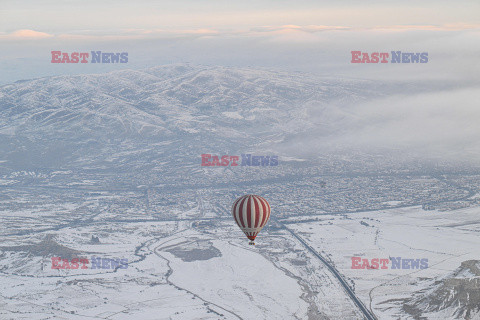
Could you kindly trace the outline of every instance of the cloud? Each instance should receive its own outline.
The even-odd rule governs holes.
[[[207,34],[211,35],[214,34],[218,34],[219,32],[219,31],[211,29],[206,29],[207,28],[203,29],[199,29],[189,30],[184,31],[185,33],[198,34]]]
[[[317,156],[333,148],[337,150],[349,150],[378,151],[387,150],[396,151],[422,158],[465,159],[476,161],[480,160],[480,129],[478,122],[480,111],[477,105],[480,100],[480,87],[465,87],[459,89],[439,90],[416,92],[407,92],[392,94],[382,97],[372,98],[360,103],[331,104],[324,106],[311,106],[307,112],[307,119],[313,129],[289,138],[284,145],[279,145],[280,150],[295,156]]]
[[[477,124],[480,117],[480,110],[476,105],[480,98],[480,92],[478,88],[465,88],[458,90],[451,90],[413,94],[407,93],[371,101],[352,108],[359,120],[352,124],[352,132],[343,138],[344,142],[353,141],[358,144],[379,144],[385,146],[432,148],[442,149],[447,153],[454,150],[460,153],[465,145],[474,144],[479,146],[480,129]]]
[[[351,27],[345,26],[337,26],[315,25],[308,25],[304,26],[294,25],[283,25],[281,26],[265,26],[252,28],[250,32],[267,33],[281,33],[279,34],[295,31],[312,33],[317,32],[323,31],[340,30],[346,30],[351,29]]]
[[[385,31],[389,32],[408,31],[455,31],[480,29],[480,24],[476,24],[454,23],[456,24],[434,25],[402,25],[378,26],[366,28],[367,27],[357,27],[333,25],[292,25],[270,26],[255,27],[250,29],[251,34],[259,33],[270,34],[285,34],[298,32],[311,33],[330,31]]]
[[[309,36],[319,33],[337,31],[349,32],[362,31],[403,32],[404,31],[430,31],[434,32],[449,31],[474,30],[480,30],[480,24],[476,24],[454,23],[456,24],[434,25],[403,25],[379,26],[368,28],[361,28],[348,26],[334,25],[298,25],[260,26],[247,29],[240,29],[234,30],[205,28],[201,27],[192,29],[123,29],[103,31],[101,30],[81,30],[73,32],[56,34],[51,34],[44,32],[26,29],[17,30],[11,33],[0,33],[0,39],[15,40],[47,39],[52,38],[92,41],[99,40],[105,41],[128,40],[156,39],[182,37],[222,36],[263,37],[271,35],[274,40],[276,36],[286,36],[285,41],[290,39],[296,42],[306,40],[310,42],[315,40],[315,37]]]
[[[58,35],[57,38],[68,40],[68,39],[75,40],[93,41],[100,40],[104,41],[131,40],[140,40],[187,37],[190,36],[195,37],[210,36],[220,34],[220,31],[214,29],[202,28],[196,29],[127,29],[116,32],[97,32],[69,33],[63,33]]]
[[[49,38],[53,37],[53,35],[43,32],[41,32],[33,30],[25,29],[21,29],[23,30],[18,30],[13,32],[9,34],[2,34],[0,35],[0,39],[14,39],[12,40],[19,39],[40,39]]]
[[[221,33],[217,30],[206,28],[199,28],[197,29],[177,29],[173,30],[163,29],[127,29],[115,31],[81,30],[77,32],[54,34],[26,29],[19,30],[9,33],[0,33],[0,40],[21,40],[44,39],[49,39],[54,38],[64,40],[89,41],[94,41],[98,40],[105,41],[132,40],[179,37],[192,36],[199,37],[216,35]]]
[[[431,31],[456,31],[476,29],[480,29],[480,24],[476,24],[454,23],[456,24],[434,25],[403,25],[381,26],[377,26],[369,29],[375,30],[396,31],[408,31],[415,30],[422,31],[420,30]]]

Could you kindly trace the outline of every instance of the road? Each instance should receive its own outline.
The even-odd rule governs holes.
[[[361,300],[357,297],[352,289],[343,277],[333,265],[328,261],[324,258],[310,246],[300,237],[294,232],[285,226],[283,223],[279,222],[280,225],[294,237],[301,242],[304,247],[305,247],[316,257],[330,270],[339,281],[342,286],[351,299],[364,315],[365,319],[371,320],[375,320],[377,319],[374,313],[365,306]]]

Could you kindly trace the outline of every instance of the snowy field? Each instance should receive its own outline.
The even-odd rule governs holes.
[[[0,319],[362,319],[362,314],[330,270],[297,239],[294,234],[302,239],[341,273],[366,307],[371,309],[379,319],[409,319],[402,307],[402,300],[420,292],[442,277],[447,277],[465,261],[479,259],[479,240],[480,224],[477,207],[446,212],[425,211],[417,207],[346,214],[288,218],[282,221],[274,220],[260,235],[255,246],[251,246],[231,220],[226,217],[191,221],[125,222],[96,222],[91,225],[36,233],[28,236],[10,236],[0,242]],[[60,270],[52,269],[51,257],[60,250],[89,258],[96,256],[128,259],[128,269],[82,269]],[[428,269],[352,269],[351,257],[372,258],[428,258]],[[428,315],[432,319],[450,318],[449,309]],[[39,253],[25,246],[43,242],[44,249]],[[99,243],[91,243],[91,235],[99,237]],[[45,238],[54,239],[50,243]]]
[[[425,211],[418,207],[405,208],[332,216],[327,215],[319,217],[317,222],[299,223],[292,223],[287,226],[296,232],[309,244],[327,257],[345,277],[353,280],[357,295],[369,306],[380,319],[396,319],[406,317],[399,308],[402,300],[428,288],[437,280],[447,277],[465,261],[472,260],[480,260],[480,208],[476,207],[446,212],[432,211]],[[428,259],[428,269],[393,269],[391,260],[387,269],[353,269],[351,257],[360,257],[364,259],[399,257],[407,259]],[[430,314],[433,319],[454,318],[452,314],[447,312],[443,314]],[[288,221],[293,222],[295,218]]]

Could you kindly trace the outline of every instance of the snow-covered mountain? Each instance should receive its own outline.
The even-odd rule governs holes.
[[[460,267],[450,274],[440,279],[435,279],[434,283],[426,289],[416,293],[414,296],[407,300],[404,306],[404,310],[414,316],[424,313],[442,314],[445,318],[456,319],[474,319],[479,316],[480,304],[480,261],[476,260],[463,261]]]
[[[259,150],[270,153],[274,146],[321,124],[328,134],[341,130],[337,123],[355,117],[339,105],[360,101],[377,94],[378,86],[369,81],[352,80],[346,81],[321,78],[305,75],[263,70],[182,65],[172,65],[136,71],[129,70],[101,74],[51,77],[18,82],[0,88],[0,160],[7,161],[8,165],[22,168],[80,166],[98,164],[107,161],[110,167],[134,161],[140,158],[153,158],[174,153],[186,156],[196,156],[204,152],[243,152]]]
[[[177,167],[198,165],[201,153],[236,154],[251,152],[262,154],[276,154],[287,159],[317,159],[328,154],[350,152],[350,158],[358,159],[360,154],[376,157],[394,152],[393,160],[411,151],[421,156],[437,155],[458,160],[473,159],[478,150],[475,129],[458,130],[459,124],[466,128],[472,128],[471,103],[467,102],[456,108],[451,108],[448,96],[464,95],[465,91],[448,93],[448,83],[384,82],[355,79],[326,78],[302,73],[292,73],[260,69],[179,64],[156,67],[142,70],[127,70],[101,74],[60,76],[21,81],[0,88],[0,160],[4,166],[14,170],[88,168],[117,170],[152,169],[158,162],[175,163]],[[437,94],[446,96],[438,102]]]

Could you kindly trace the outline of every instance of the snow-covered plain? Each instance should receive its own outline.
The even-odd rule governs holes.
[[[434,281],[446,277],[461,265],[464,261],[480,259],[480,217],[480,208],[476,207],[444,212],[434,210],[426,212],[419,207],[402,208],[358,213],[346,215],[323,215],[318,221],[296,224],[293,219],[289,219],[288,227],[295,231],[309,244],[328,258],[345,277],[353,280],[356,292],[365,303],[370,306],[380,319],[398,319],[406,316],[402,307],[402,299],[406,299],[432,285]],[[392,269],[392,261],[388,265],[388,269],[353,269],[351,257],[360,257],[365,259],[399,257],[407,259],[428,259],[428,269]],[[454,318],[455,308],[436,314],[429,314],[433,318]]]
[[[129,259],[128,269],[106,270],[52,270],[50,258],[2,250],[0,256],[0,316],[4,319],[84,319],[92,318],[117,319],[315,319],[327,318],[362,319],[361,315],[330,271],[285,229],[270,227],[259,236],[256,246],[250,246],[231,220],[223,219],[215,221],[141,222],[103,224],[48,232],[58,244],[81,252],[84,257],[98,256]],[[405,299],[427,287],[436,279],[446,276],[467,260],[478,259],[478,207],[447,212],[427,211],[415,207],[343,215],[321,215],[316,222],[301,222],[302,217],[286,219],[285,225],[331,262],[352,284],[358,297],[381,319],[396,319],[406,317],[400,299]],[[429,268],[421,270],[393,270],[351,269],[351,256],[367,258],[398,256],[409,258],[428,258]],[[92,233],[99,236],[100,244],[91,244],[89,237]],[[30,238],[30,242],[40,241],[45,234],[38,234]],[[432,314],[431,319],[443,314],[452,315],[447,311]],[[459,225],[458,218],[467,222]]]

